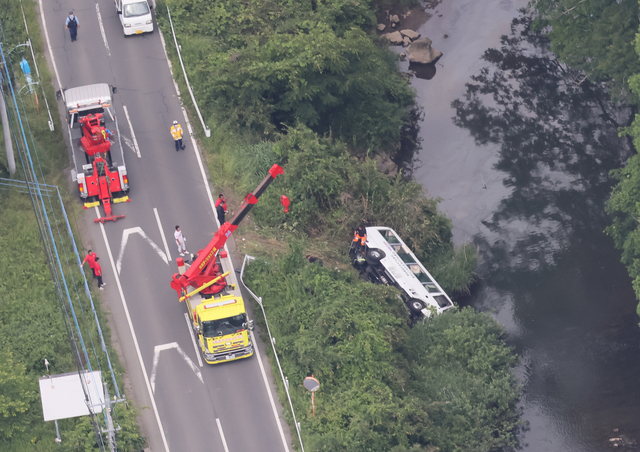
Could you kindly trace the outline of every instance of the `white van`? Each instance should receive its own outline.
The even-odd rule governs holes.
[[[147,32],[151,33],[154,29],[153,20],[151,12],[152,8],[149,4],[147,0],[114,0],[116,9],[123,27],[125,37],[136,34],[141,34]]]
[[[366,227],[366,242],[364,247],[360,247],[357,242],[353,242],[350,251],[350,255],[353,264],[366,278],[375,283],[395,286],[403,292],[402,298],[412,314],[417,315],[421,314],[428,318],[433,312],[439,314],[453,307],[453,302],[413,253],[393,229],[385,227]]]

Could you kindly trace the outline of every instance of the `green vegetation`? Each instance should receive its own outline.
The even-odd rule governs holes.
[[[272,333],[277,339],[280,362],[291,383],[290,390],[298,418],[301,423],[305,451],[383,452],[456,451],[464,450],[493,451],[517,445],[517,434],[522,425],[516,405],[520,393],[510,369],[517,360],[500,338],[502,328],[488,317],[469,308],[435,317],[410,329],[406,327],[408,313],[396,297],[396,289],[363,282],[354,273],[329,270],[305,260],[297,246],[286,257],[270,264],[257,261],[247,267],[247,282],[262,297]],[[316,414],[312,415],[309,402],[310,394],[300,385],[304,378],[313,374],[322,384],[316,396]]]
[[[38,379],[47,373],[43,360],[48,359],[52,375],[77,371],[61,307],[29,195],[4,186],[0,191],[0,245],[4,251],[0,259],[0,395],[0,451],[90,451],[98,449],[93,428],[88,417],[69,419],[59,421],[62,446],[55,444],[55,429],[52,422],[44,423],[38,383]],[[24,8],[42,80],[37,92],[39,108],[34,94],[24,90],[17,101],[40,180],[66,187],[66,176],[61,170],[67,163],[67,150],[62,138],[61,125],[55,108],[56,102],[39,35],[35,3],[24,2]],[[75,295],[74,305],[85,341],[91,336],[97,339],[97,331],[78,265],[61,214],[61,207],[56,195],[50,199],[45,198],[46,208],[51,217],[63,265],[74,270],[67,274],[70,291]],[[118,404],[113,415],[122,430],[117,433],[119,450],[139,450],[145,444],[136,424],[136,411]],[[4,48],[7,52],[27,39],[19,2],[5,2],[0,18],[5,33]],[[21,47],[11,53],[11,61],[16,69],[23,54],[28,59],[35,77],[35,71],[29,48]],[[42,97],[41,85],[45,87],[46,94],[53,111],[56,132],[49,132],[47,114]],[[89,357],[94,370],[106,362],[104,352],[98,343]],[[119,387],[123,388],[122,371],[114,351],[108,347]],[[24,144],[13,141],[18,170],[13,179],[24,180],[18,151]],[[0,156],[0,177],[9,177],[5,152],[3,147]],[[107,345],[109,340],[106,317],[99,309],[98,313]],[[19,68],[12,82],[17,92],[25,82]],[[102,366],[103,377],[109,382],[109,390],[113,392],[109,370]],[[16,120],[12,99],[9,108],[12,120]],[[4,143],[3,133],[0,128],[0,142]],[[74,347],[81,348],[75,337]],[[82,354],[83,365],[87,361]]]
[[[532,3],[539,15],[536,22],[537,28],[546,30],[551,41],[551,49],[561,60],[572,68],[584,71],[585,76],[595,82],[604,81],[610,86],[613,97],[626,99],[630,98],[629,81],[631,76],[640,72],[640,61],[634,51],[633,44],[640,23],[639,16],[640,8],[637,0],[624,0],[609,2],[598,0],[538,0]]]

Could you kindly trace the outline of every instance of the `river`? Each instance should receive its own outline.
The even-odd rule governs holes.
[[[434,15],[417,30],[445,55],[427,72],[431,78],[411,78],[425,115],[420,124],[421,150],[415,176],[433,196],[441,198],[440,208],[453,220],[455,243],[474,242],[480,251],[479,280],[469,298],[460,302],[492,314],[505,328],[507,341],[522,358],[516,372],[523,388],[522,410],[529,427],[522,435],[522,449],[527,452],[595,452],[611,450],[639,450],[640,430],[640,333],[631,281],[610,238],[602,232],[609,222],[603,208],[612,186],[608,171],[620,167],[631,152],[627,139],[617,137],[617,127],[629,122],[630,110],[610,106],[604,92],[558,65],[539,38],[520,34],[527,24],[520,24],[508,42],[502,43],[500,37],[511,33],[510,23],[527,3],[522,0],[446,0],[429,12]],[[486,59],[480,58],[488,48],[497,49]],[[400,69],[410,70],[406,61]]]

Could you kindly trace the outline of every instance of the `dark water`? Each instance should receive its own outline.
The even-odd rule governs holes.
[[[527,21],[521,18],[509,30],[509,21],[518,14],[512,1],[488,1],[480,10],[475,3],[453,0],[420,29],[444,55],[432,80],[412,79],[426,115],[421,125],[421,166],[414,174],[432,195],[442,197],[441,208],[454,220],[456,242],[472,241],[478,248],[482,259],[478,270],[481,280],[465,303],[491,313],[505,327],[508,342],[522,358],[517,374],[523,386],[523,413],[530,426],[521,438],[525,452],[581,452],[640,449],[640,333],[632,284],[610,239],[603,232],[609,221],[603,207],[613,185],[608,171],[620,167],[632,152],[628,139],[618,137],[617,129],[628,124],[633,113],[626,107],[611,105],[603,88],[589,83],[554,60],[544,39],[527,33]],[[503,30],[482,41],[490,51],[472,56],[466,44],[468,30],[490,22],[495,29],[503,22]],[[473,21],[464,23],[463,15],[475,15]],[[439,38],[446,31],[450,41]],[[510,34],[500,42],[499,34]]]

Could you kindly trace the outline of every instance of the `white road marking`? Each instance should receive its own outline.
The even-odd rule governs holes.
[[[198,351],[197,342],[195,336],[188,313],[184,313],[184,314],[188,329],[190,333],[196,354],[199,364],[200,367],[203,367],[203,365],[199,350]]]
[[[126,105],[122,105],[129,125],[132,136],[134,146],[134,150],[139,158],[141,158],[141,155],[139,147],[136,139],[134,130],[131,123],[128,111]]]
[[[125,144],[135,153],[136,152],[135,147],[132,141],[128,138],[124,136],[121,136],[122,140],[124,140]]]
[[[151,387],[153,392],[155,393],[155,383],[157,367],[159,361],[160,353],[165,350],[176,349],[185,361],[191,368],[199,379],[204,384],[202,375],[200,371],[193,362],[186,354],[181,348],[177,342],[171,343],[155,346],[151,379]]]
[[[107,52],[108,56],[111,56],[111,54],[109,46],[105,32],[102,20],[98,3],[96,3],[96,11],[100,29],[102,36]]]
[[[46,38],[47,44],[51,58],[52,63],[59,89],[61,93],[63,101],[66,101],[64,95],[62,91],[62,87],[54,56],[52,49],[47,27],[46,22],[45,14],[44,13],[42,0],[39,0],[40,14],[43,26],[44,33]]]
[[[166,255],[169,261],[173,260],[172,259],[169,251],[168,246],[163,230],[158,213],[157,208],[153,208],[154,212],[157,222],[158,226],[164,246]]]
[[[128,307],[115,266],[108,239],[105,232],[104,225],[100,222],[100,227],[103,238],[111,264],[119,294],[121,299],[134,345],[135,347],[139,362],[148,391],[152,406],[158,425],[164,446],[166,452],[170,452],[170,451],[162,424],[157,407],[152,389],[148,377],[144,363],[141,354],[140,349],[132,322]],[[100,212],[98,207],[95,207],[96,215],[97,219],[101,217]]]
[[[215,212],[215,206],[211,190],[202,161],[196,140],[193,134],[193,131],[188,120],[185,108],[182,107],[183,116],[190,135],[194,151],[198,162],[212,210],[214,221],[220,226],[219,221]],[[257,345],[255,348],[264,383],[267,391],[274,415],[284,447],[284,450],[288,452],[289,450],[284,433],[281,421],[278,415],[274,399],[271,391],[269,385]],[[169,60],[166,48],[166,44],[161,30],[158,30],[165,55],[173,81],[174,87],[179,98],[181,98],[180,91],[174,76],[170,60]],[[235,272],[231,272],[230,277],[233,283],[239,287]],[[225,251],[230,255],[226,242],[224,246]],[[255,336],[251,331],[252,338],[255,344]],[[229,256],[229,265],[232,269],[233,267]]]
[[[257,360],[262,374],[266,389],[272,408],[273,413],[276,420],[285,451],[289,451],[288,445],[280,419],[278,415],[276,407],[272,393],[269,386],[265,370],[262,361],[261,357],[254,333],[250,330],[251,337],[254,344],[254,348],[256,355]]]
[[[221,425],[220,421],[217,417],[216,420],[219,432],[221,436],[221,437],[225,452],[229,452],[226,441]]]
[[[148,237],[141,227],[136,227],[132,228],[124,229],[121,243],[120,250],[118,258],[116,262],[116,266],[118,274],[120,274],[122,262],[123,255],[130,235],[135,233],[140,234],[162,259],[168,266],[168,261],[167,257],[163,251]]]

